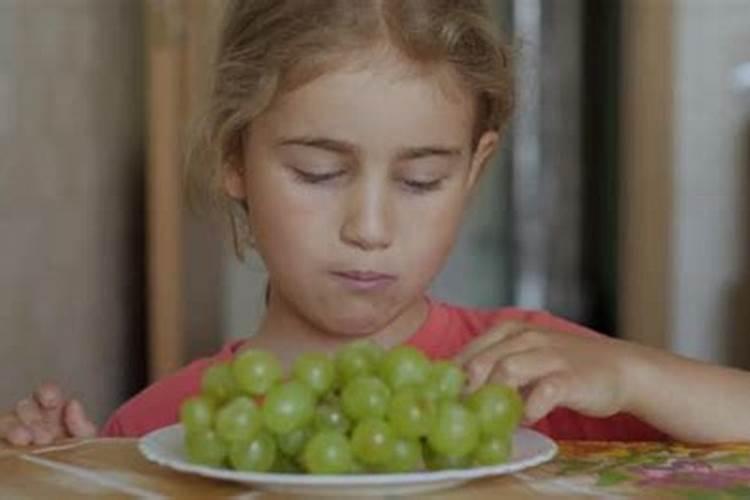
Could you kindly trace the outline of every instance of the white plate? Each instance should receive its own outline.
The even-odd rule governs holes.
[[[261,490],[308,495],[357,495],[399,495],[428,492],[452,487],[473,479],[513,473],[541,464],[553,458],[557,452],[557,446],[552,440],[532,430],[521,429],[516,432],[513,439],[513,453],[510,461],[502,465],[467,469],[426,472],[391,474],[332,475],[283,474],[242,472],[192,464],[187,461],[183,447],[183,428],[178,424],[152,432],[139,440],[139,450],[149,461],[180,471],[217,479],[221,479],[244,483]]]

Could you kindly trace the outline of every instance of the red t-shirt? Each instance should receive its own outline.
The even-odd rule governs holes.
[[[460,308],[431,300],[429,313],[424,325],[406,342],[423,351],[432,359],[451,358],[457,354],[473,339],[495,325],[509,321],[518,321],[567,334],[597,335],[589,330],[543,312],[533,312],[510,308],[489,311]],[[178,419],[179,407],[182,400],[198,392],[203,371],[214,362],[230,360],[244,340],[238,340],[228,344],[215,356],[194,361],[186,367],[148,387],[119,408],[105,425],[101,435],[112,437],[139,437],[153,430],[176,423]],[[630,415],[620,414],[607,418],[593,418],[584,416],[565,408],[558,408],[534,425],[535,429],[555,439],[564,440],[643,441],[667,439],[665,435]]]

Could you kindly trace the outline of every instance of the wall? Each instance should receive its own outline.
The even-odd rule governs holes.
[[[86,402],[94,417],[100,421],[140,382],[141,339],[141,236],[142,120],[141,3],[130,0],[0,0],[0,367],[0,408],[6,407],[44,379],[57,380]]]
[[[747,293],[748,248],[750,169],[750,90],[742,91],[733,84],[732,71],[741,63],[750,61],[750,3],[744,0],[682,0],[674,3],[675,49],[674,88],[675,92],[674,199],[673,314],[672,347],[681,353],[705,359],[750,366],[746,310],[750,309],[750,297]]]

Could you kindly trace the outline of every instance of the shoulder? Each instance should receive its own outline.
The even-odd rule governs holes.
[[[182,401],[186,398],[198,392],[202,375],[206,368],[217,362],[229,359],[241,340],[226,345],[220,352],[213,356],[196,360],[173,374],[169,375],[147,387],[116,410],[105,425],[101,433],[105,437],[139,437],[153,430],[173,424],[178,421],[179,408]]]

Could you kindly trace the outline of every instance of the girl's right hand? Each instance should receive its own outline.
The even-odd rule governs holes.
[[[95,436],[97,431],[96,427],[87,417],[81,404],[76,400],[66,400],[59,387],[53,384],[44,384],[36,389],[31,396],[18,402],[14,410],[4,414],[0,414],[0,439],[14,446],[44,445],[68,438],[82,438]]]

